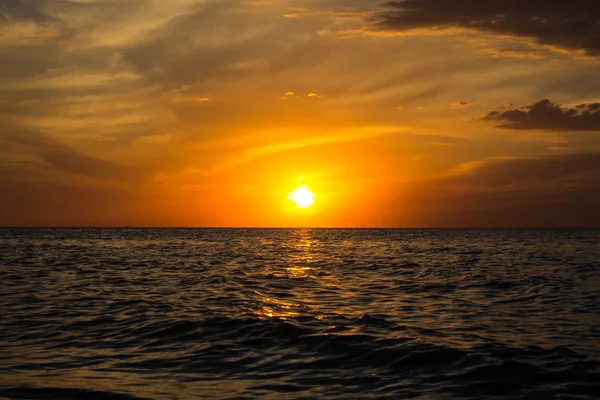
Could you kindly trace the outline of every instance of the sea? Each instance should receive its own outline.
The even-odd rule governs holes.
[[[151,399],[600,399],[600,230],[240,229],[11,229],[0,229],[0,399],[101,399],[122,400]]]

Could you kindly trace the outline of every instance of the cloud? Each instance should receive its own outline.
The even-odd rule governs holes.
[[[386,36],[366,35],[343,36],[346,30],[364,28],[364,17],[381,7],[380,0],[0,0],[0,115],[0,197],[8,198],[9,185],[15,205],[29,203],[21,215],[44,206],[44,197],[55,199],[43,218],[66,212],[80,222],[88,204],[98,209],[96,216],[107,212],[102,203],[114,200],[132,203],[124,215],[132,215],[148,198],[131,198],[126,191],[158,187],[156,175],[177,195],[195,182],[195,176],[171,182],[183,170],[209,171],[233,188],[236,174],[252,174],[251,168],[300,152],[320,154],[324,164],[332,161],[322,148],[331,148],[333,156],[349,155],[363,144],[345,143],[365,139],[365,145],[387,143],[373,163],[386,170],[380,178],[438,176],[458,164],[500,155],[538,155],[552,145],[571,152],[598,148],[597,134],[579,132],[566,144],[514,141],[512,135],[470,131],[481,127],[457,124],[465,112],[450,109],[469,106],[467,99],[493,106],[507,98],[559,98],[590,102],[600,84],[594,59],[571,60],[572,53],[555,54],[544,48],[530,47],[531,40],[478,38],[472,33],[467,41],[436,37],[433,28],[458,27],[517,35],[514,31],[457,22],[419,23],[416,28],[384,25]],[[509,167],[498,162],[473,164],[462,170],[465,181],[444,181],[442,199],[455,194],[454,187],[469,186],[467,202],[478,197],[496,205],[494,196],[511,197],[496,193],[493,185],[476,180]],[[390,7],[398,16],[405,4],[422,5],[436,2],[410,0]],[[520,59],[531,52],[548,58],[543,61]],[[410,157],[427,157],[412,172]],[[491,123],[508,124],[515,122],[497,114]],[[454,135],[477,138],[471,144],[453,140]],[[469,2],[478,10],[490,8],[486,1]],[[437,2],[450,10],[466,2]],[[439,137],[420,135],[409,137],[407,132],[435,132]],[[504,49],[481,55],[480,47]],[[407,37],[390,37],[408,29],[413,29]],[[514,17],[507,12],[505,26]],[[372,127],[390,127],[382,133]],[[222,194],[217,190],[206,199]]]
[[[292,99],[300,99],[300,96],[298,96],[293,92],[289,91],[281,95],[281,99],[283,100]]]
[[[237,0],[213,1],[192,2],[190,7],[181,15],[155,27],[142,40],[127,47],[122,52],[124,60],[154,83],[164,87],[172,88],[193,83],[197,85],[221,83],[242,75],[255,73],[267,67],[265,59],[289,45],[285,41],[293,36],[293,27],[301,23],[277,24],[280,11],[275,5],[263,8]]]
[[[415,93],[404,96],[401,100],[401,102],[406,103],[411,103],[418,102],[435,98],[445,93],[449,90],[449,84],[441,84],[437,85],[419,91]]]
[[[475,101],[464,100],[463,101],[459,101],[452,104],[451,105],[452,108],[457,109],[465,108],[471,106],[474,102]]]
[[[374,26],[383,30],[408,31],[425,28],[438,30],[453,28],[471,29],[505,35],[533,38],[540,43],[575,50],[583,50],[592,55],[600,55],[600,3],[596,0],[547,0],[542,2],[517,0],[406,0],[387,2],[389,10],[379,13]]]
[[[47,12],[47,8],[50,1],[46,0],[3,0],[2,4],[0,4],[0,27],[12,24],[16,24],[30,22],[43,26],[61,24],[60,20],[54,17]]]
[[[281,95],[281,99],[283,100],[294,99],[300,99],[304,98],[298,95],[294,92],[289,91]],[[306,96],[307,99],[312,100],[318,100],[323,99],[326,97],[313,92],[309,92]]]
[[[310,99],[323,99],[325,96],[317,94],[318,93],[311,92],[307,94],[307,97]]]
[[[437,141],[433,142],[428,143],[433,146],[444,147],[452,147],[456,145],[456,143],[452,142],[448,142]]]
[[[126,181],[134,179],[136,174],[130,169],[115,163],[86,155],[76,150],[34,130],[12,125],[5,122],[2,125],[3,134],[0,138],[0,144],[15,152],[24,149],[42,162],[41,167],[45,169],[51,167],[68,173],[86,176],[91,178],[118,181]]]
[[[211,99],[207,97],[184,96],[173,96],[170,100],[174,103],[206,103],[211,101]]]
[[[505,48],[501,49],[483,49],[477,53],[486,57],[493,58],[508,58],[512,59],[533,60],[539,60],[544,59],[548,56],[545,52],[535,49],[530,49],[524,50],[518,49]]]
[[[576,106],[572,108],[559,106],[546,99],[519,109],[511,109],[504,111],[493,111],[483,118],[484,121],[490,121],[501,122],[500,128],[520,130],[532,130],[536,129],[549,130],[595,131],[600,131],[600,103],[582,104]]]
[[[397,214],[389,216],[392,225],[445,227],[450,226],[479,227],[591,227],[600,225],[600,210],[597,206],[597,200],[600,196],[600,153],[587,153],[539,157],[495,159],[473,163],[460,174],[445,178],[402,185],[402,192],[394,201],[403,207],[388,207]]]

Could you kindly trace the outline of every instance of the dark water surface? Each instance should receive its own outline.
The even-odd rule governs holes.
[[[410,399],[572,399],[600,398],[600,230],[304,230],[16,229],[0,229],[0,399],[196,399],[227,398],[250,399]]]

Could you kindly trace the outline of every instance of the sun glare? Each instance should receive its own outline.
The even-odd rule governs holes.
[[[303,186],[298,186],[295,190],[291,192],[287,198],[294,202],[298,208],[307,208],[311,206],[315,203],[315,195],[307,186],[301,185]]]

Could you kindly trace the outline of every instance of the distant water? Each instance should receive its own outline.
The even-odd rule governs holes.
[[[0,229],[0,398],[21,399],[397,399],[591,399],[600,397],[600,230],[310,230],[30,229]]]

